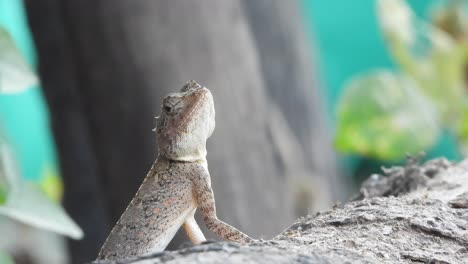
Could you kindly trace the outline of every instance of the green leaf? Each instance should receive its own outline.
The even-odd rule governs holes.
[[[417,82],[417,88],[421,90],[424,94],[430,97],[432,101],[439,109],[445,119],[459,107],[460,100],[464,95],[464,74],[468,51],[465,45],[456,41],[449,34],[433,25],[417,17],[411,10],[406,1],[400,0],[378,0],[378,15],[383,32],[386,37],[390,50],[394,58],[404,72]]]
[[[9,33],[4,28],[0,27],[0,94],[5,93],[16,93],[21,92],[28,88],[29,88],[38,83],[38,79],[34,73],[20,53]]]
[[[463,155],[466,156],[468,155],[468,100],[465,100],[463,105],[460,108],[458,114],[455,118],[455,121],[453,122],[454,126],[453,127],[459,141],[460,149]]]
[[[396,40],[404,45],[411,45],[414,41],[414,34],[412,25],[414,17],[413,13],[406,1],[402,0],[378,0],[376,5],[377,9],[377,15],[382,29],[387,36],[394,36]]]
[[[7,195],[5,186],[3,185],[5,184],[0,183],[0,205],[4,203],[5,203]]]
[[[416,153],[426,149],[435,143],[441,129],[439,122],[438,113],[433,105],[415,86],[414,82],[406,78],[398,76],[391,72],[382,70],[356,77],[348,82],[338,107],[338,129],[335,139],[336,146],[340,151],[355,153],[374,158],[385,160],[399,160],[409,153]]]
[[[36,186],[31,183],[23,181],[19,189],[14,190],[9,193],[7,200],[0,208],[0,213],[27,224],[40,228],[63,234],[75,239],[81,239],[83,236],[83,232],[65,212],[62,207],[45,196],[45,194]]]
[[[0,264],[14,264],[14,262],[12,258],[7,254],[3,252],[0,251]]]
[[[6,195],[5,199],[0,205],[0,214],[39,228],[45,229],[65,235],[75,239],[79,239],[83,237],[83,232],[79,227],[66,213],[60,205],[50,199],[41,191],[40,187],[33,184],[22,179],[17,168],[12,151],[7,143],[6,138],[2,136],[0,130],[0,184]]]

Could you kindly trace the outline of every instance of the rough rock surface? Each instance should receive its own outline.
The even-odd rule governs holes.
[[[94,262],[98,263],[130,263],[134,264],[153,263],[468,263],[468,160],[454,166],[443,159],[429,161],[422,165],[417,165],[417,159],[410,159],[406,167],[396,167],[384,170],[386,176],[373,176],[362,186],[360,199],[342,205],[338,205],[328,211],[301,218],[289,228],[272,240],[261,240],[245,246],[224,242],[210,243],[133,259],[114,262]]]

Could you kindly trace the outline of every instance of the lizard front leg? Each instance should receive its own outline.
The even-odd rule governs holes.
[[[246,243],[254,241],[252,238],[235,228],[228,224],[218,219],[216,213],[216,209],[214,195],[211,187],[208,181],[209,177],[205,177],[201,176],[194,183],[194,187],[195,197],[197,201],[198,205],[203,216],[206,227],[213,232],[224,239],[240,243]]]

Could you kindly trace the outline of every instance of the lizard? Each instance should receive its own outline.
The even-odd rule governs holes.
[[[164,250],[182,225],[193,244],[199,244],[207,240],[194,218],[195,210],[199,208],[207,228],[224,239],[245,244],[254,240],[249,236],[217,218],[215,202],[206,156],[206,142],[213,132],[215,127],[215,113],[213,96],[209,90],[194,81],[190,81],[183,86],[180,92],[168,94],[162,101],[161,112],[155,129],[159,150],[158,156],[134,197],[106,239],[98,255],[97,260],[113,260],[159,252]]]

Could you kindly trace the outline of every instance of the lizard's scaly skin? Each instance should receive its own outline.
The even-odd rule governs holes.
[[[192,81],[185,85],[179,93],[168,95],[163,102],[163,111],[156,129],[160,148],[160,155],[144,180],[135,196],[109,235],[96,259],[120,259],[157,252],[163,251],[171,240],[177,231],[183,224],[192,242],[201,244],[205,239],[193,217],[195,210],[199,208],[208,229],[225,239],[242,243],[251,242],[251,238],[233,227],[223,222],[217,218],[213,191],[205,157],[206,153],[205,144],[214,129],[214,108],[211,94],[208,89],[204,88]]]
[[[205,168],[202,166],[197,166],[197,169],[194,168],[194,170],[199,172],[192,176],[194,177],[192,179],[195,197],[199,208],[204,219],[205,224],[207,228],[216,234],[228,240],[244,243],[254,241],[250,237],[228,224],[218,219],[216,213],[215,201],[213,191],[211,187],[211,183],[209,174],[207,169],[201,170]]]

